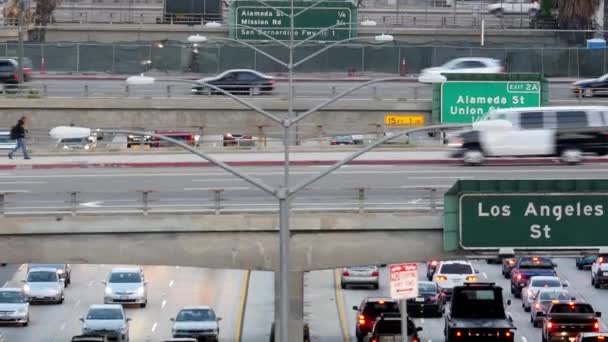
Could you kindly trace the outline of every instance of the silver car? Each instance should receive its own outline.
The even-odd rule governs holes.
[[[191,307],[186,307],[180,310],[176,318],[170,318],[174,323],[172,330],[172,334],[174,338],[195,338],[199,341],[212,342],[218,342],[219,338],[219,322],[221,318],[217,317],[213,309],[208,306],[193,306]]]
[[[82,335],[106,336],[110,339],[124,342],[129,340],[129,323],[130,319],[126,317],[122,306],[117,304],[100,304],[96,305],[91,305],[85,317],[79,319],[82,323],[81,332]]]
[[[104,303],[107,304],[117,303],[122,304],[137,304],[141,307],[145,307],[147,304],[147,285],[142,268],[138,267],[123,267],[112,269],[107,280],[102,282],[107,286],[105,288]]]
[[[23,292],[27,297],[30,303],[43,302],[48,302],[60,304],[64,302],[64,281],[58,276],[56,268],[31,268],[28,272],[26,281],[24,280]]]
[[[371,285],[375,289],[379,289],[379,270],[377,266],[358,266],[354,267],[345,267],[342,272],[341,277],[341,286],[344,290],[350,285]]]
[[[26,297],[20,288],[0,288],[0,322],[13,322],[26,327],[29,323],[29,304]]]

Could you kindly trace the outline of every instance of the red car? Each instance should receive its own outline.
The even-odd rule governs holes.
[[[153,133],[169,137],[176,140],[183,142],[191,146],[199,146],[200,135],[196,135],[190,132],[178,131],[158,131],[158,130]],[[149,139],[151,140],[150,147],[168,147],[172,145],[171,143],[158,138],[152,137]]]
[[[255,144],[252,136],[250,135],[238,134],[226,133],[223,137],[223,145],[224,147],[231,146],[254,146]]]

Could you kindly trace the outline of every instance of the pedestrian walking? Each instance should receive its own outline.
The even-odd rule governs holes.
[[[10,134],[10,138],[17,141],[16,147],[8,154],[9,159],[13,159],[13,154],[21,148],[25,160],[26,159],[31,159],[28,154],[26,145],[25,141],[26,135],[27,130],[25,129],[26,117],[22,116],[18,121],[16,125],[11,129]]]

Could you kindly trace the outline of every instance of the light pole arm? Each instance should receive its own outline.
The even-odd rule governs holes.
[[[214,40],[223,41],[228,41],[237,43],[252,49],[253,50],[258,53],[272,60],[286,68],[288,67],[288,64],[281,60],[275,57],[260,49],[255,46],[244,41],[230,38],[214,38]],[[285,47],[287,47],[287,45],[280,41],[267,35],[266,35],[274,41],[278,42]],[[257,32],[261,32],[260,30],[256,30]],[[238,25],[241,26],[243,25]]]
[[[470,124],[444,125],[436,125],[414,128],[401,131],[398,133],[378,140],[372,144],[352,154],[340,161],[336,163],[321,173],[301,182],[293,187],[289,188],[289,196],[292,196],[301,190],[311,185],[344,165],[349,163],[358,157],[382,144],[386,142],[404,135],[421,131],[433,130],[434,129],[457,128],[463,128],[470,127]]]
[[[143,136],[151,136],[174,144],[202,158],[232,174],[246,181],[252,185],[274,196],[276,192],[274,188],[261,181],[257,180],[225,163],[195,149],[181,141],[162,135],[144,131],[113,129],[100,129],[100,132],[114,134],[121,134]]]
[[[189,81],[181,79],[162,79],[158,81],[162,81],[180,83],[194,84],[203,86],[208,87],[221,93],[233,99],[239,103],[249,108],[262,115],[268,119],[278,124],[282,124],[283,120],[265,110],[238,97],[225,90],[218,87],[214,85],[204,82],[199,82]]]
[[[372,84],[383,82],[395,81],[399,81],[403,80],[403,77],[390,77],[388,78],[383,78],[371,80],[358,85],[343,92],[333,97],[310,109],[303,113],[293,120],[292,120],[291,124],[295,124],[300,121],[303,120],[314,113],[332,103],[350,94],[355,91],[365,87]]]
[[[340,41],[334,42],[315,52],[302,59],[294,64],[294,68],[321,54],[326,51],[333,47],[337,46],[337,45],[351,41],[365,39],[370,39],[367,37],[352,37]]]

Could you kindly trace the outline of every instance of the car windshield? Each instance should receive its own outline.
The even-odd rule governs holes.
[[[538,268],[545,269],[552,269],[555,267],[550,259],[540,258],[531,258],[529,259],[521,259],[519,264],[519,268],[524,269],[534,269]]]
[[[139,273],[133,272],[115,272],[110,275],[109,283],[137,283],[141,282],[141,276]]]
[[[91,309],[88,313],[86,319],[89,320],[123,320],[123,315],[121,309],[111,308],[98,308],[96,309]]]
[[[554,304],[549,312],[554,313],[585,313],[590,314],[594,312],[592,307],[588,304]]]
[[[0,291],[0,303],[26,303],[26,301],[24,297],[21,292],[13,291]]]
[[[62,139],[61,142],[65,144],[71,144],[82,143],[86,141],[86,139],[80,138],[69,138],[67,139]]]
[[[184,321],[212,321],[216,320],[214,312],[208,309],[190,309],[186,310],[181,310],[178,315],[176,319],[177,322]]]
[[[545,291],[540,293],[540,299],[541,301],[562,300],[568,300],[570,299],[570,295],[566,292],[561,292]]]
[[[399,313],[399,308],[397,303],[393,301],[383,301],[381,302],[377,301],[375,302],[368,302],[365,306],[363,314],[368,317],[378,317],[382,313]]]
[[[63,269],[65,268],[65,264],[30,264],[29,267],[30,269],[37,268],[50,268],[59,269]]]
[[[449,264],[443,264],[439,273],[442,274],[472,274],[473,270],[471,266],[467,264],[453,263]]]
[[[536,279],[532,281],[530,286],[533,287],[561,287],[561,283],[559,280],[555,279]]]
[[[34,271],[29,273],[27,278],[27,282],[56,282],[57,280],[57,276],[56,272],[44,271]]]
[[[419,293],[436,293],[437,291],[436,285],[433,283],[418,283],[418,289]]]

